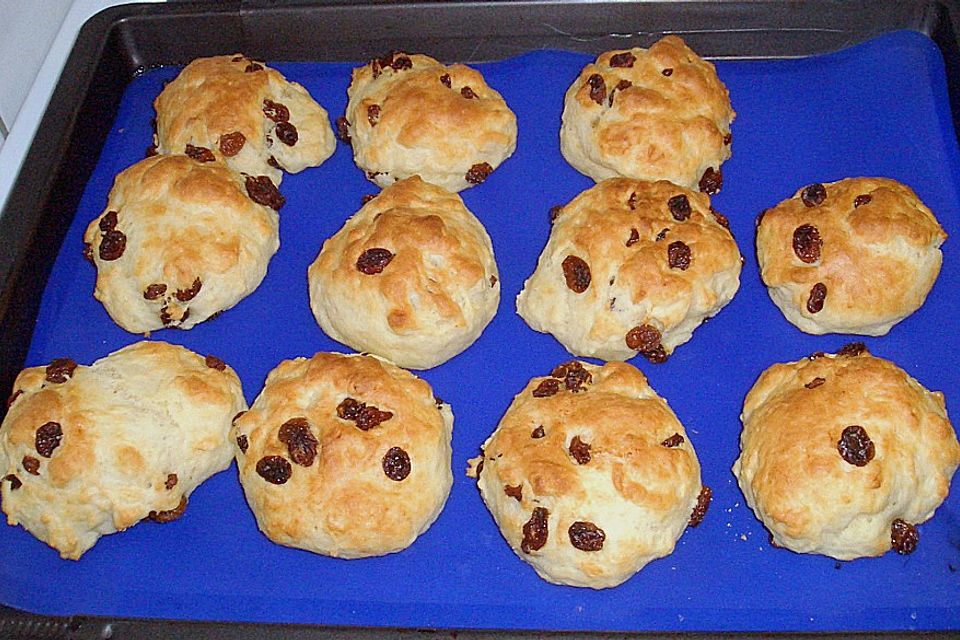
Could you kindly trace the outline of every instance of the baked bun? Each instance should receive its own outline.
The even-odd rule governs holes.
[[[434,397],[429,384],[406,371],[372,356],[319,353],[309,359],[285,360],[269,374],[265,386],[250,411],[235,421],[234,436],[240,481],[260,529],[274,542],[330,556],[352,558],[382,555],[405,549],[434,522],[443,507],[452,484],[451,459],[452,413],[450,407]]]
[[[299,83],[289,81],[279,72],[239,54],[196,59],[185,67],[176,78],[167,85],[155,100],[156,120],[155,150],[161,154],[187,154],[205,161],[222,161],[236,171],[255,177],[266,176],[275,186],[280,184],[283,170],[294,173],[319,165],[332,155],[336,143],[327,113]]]
[[[928,520],[947,495],[952,475],[960,462],[960,445],[946,413],[943,394],[929,391],[892,362],[869,355],[862,343],[853,343],[834,355],[818,353],[799,361],[769,367],[746,396],[742,416],[741,454],[732,468],[748,504],[770,532],[772,544],[803,553],[817,553],[843,560],[885,554],[891,547],[901,553],[912,553],[920,537],[915,525]]]
[[[558,366],[549,377],[535,377],[512,403],[493,434],[482,445],[482,456],[472,461],[468,475],[476,475],[481,495],[512,550],[548,582],[601,589],[621,584],[654,559],[670,554],[685,527],[699,525],[710,502],[710,489],[701,485],[699,461],[681,423],[636,367],[623,363],[609,363],[601,367],[575,361]]]
[[[732,155],[730,125],[735,117],[726,87],[719,79],[712,64],[698,57],[678,36],[663,37],[648,49],[637,48],[603,53],[595,62],[587,65],[566,93],[560,133],[561,153],[574,168],[597,181],[617,176],[655,181],[665,179],[685,187],[715,195],[722,186],[721,164]]]
[[[228,437],[232,417],[247,407],[237,374],[215,356],[203,357],[182,347],[159,342],[137,342],[84,367],[68,359],[56,359],[47,366],[27,368],[16,378],[7,414],[0,428],[0,495],[9,525],[19,525],[69,559],[78,559],[104,535],[124,530],[145,518],[164,523],[182,516],[191,492],[207,478],[229,466],[234,451]]]
[[[516,118],[499,93],[489,87],[478,71],[460,64],[446,66],[425,55],[393,52],[353,71],[345,116],[337,121],[341,138],[352,145],[355,162],[370,180],[383,187],[414,175],[454,193],[483,182],[515,149],[517,134]]]
[[[372,352],[406,368],[425,369],[442,363],[471,346],[496,313],[501,288],[491,242],[481,223],[467,210],[459,196],[427,183],[415,176],[392,185],[364,205],[334,236],[325,241],[319,255],[308,270],[311,309],[321,328],[332,338],[359,351]]]
[[[886,178],[849,178],[832,183],[808,185],[787,200],[759,215],[757,227],[757,255],[762,277],[769,294],[789,322],[810,334],[845,333],[879,336],[922,306],[940,271],[942,258],[939,248],[947,237],[936,218],[909,187]]]
[[[104,212],[89,224],[84,235],[85,255],[98,269],[95,295],[116,323],[128,331],[138,333],[169,327],[187,329],[234,305],[256,289],[265,276],[270,259],[279,247],[278,213],[248,197],[242,176],[217,163],[202,163],[181,155],[148,157],[117,175]]]
[[[553,334],[573,355],[625,361],[640,352],[653,362],[663,362],[675,347],[689,340],[695,328],[729,302],[738,289],[741,257],[725,218],[711,209],[708,196],[662,181],[654,183],[620,178],[603,181],[577,196],[565,206],[552,209],[553,225],[548,243],[541,254],[536,269],[517,298],[517,310],[532,329]]]

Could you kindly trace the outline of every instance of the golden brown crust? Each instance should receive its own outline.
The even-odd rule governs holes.
[[[456,193],[481,182],[515,150],[517,133],[516,118],[499,93],[489,87],[478,71],[460,64],[446,66],[425,55],[395,53],[354,70],[348,91],[349,101],[345,116],[356,163],[372,181],[383,187],[414,175]]]
[[[415,177],[393,184],[365,205],[324,245],[308,272],[311,307],[318,323],[329,336],[355,349],[380,355],[402,366],[420,369],[434,367],[459,353],[473,343],[496,313],[500,290],[499,276],[490,239],[480,222],[467,210],[459,196]],[[361,266],[379,251],[381,258],[364,271]]]
[[[0,430],[0,477],[15,476],[18,482],[0,481],[3,509],[10,525],[22,524],[31,533],[59,551],[63,558],[77,559],[103,535],[128,528],[153,513],[174,510],[202,481],[228,466],[233,452],[227,437],[231,417],[246,407],[239,379],[222,361],[206,359],[184,348],[160,342],[139,342],[113,353],[89,366],[78,365],[60,382],[52,382],[48,367],[25,368],[14,384],[12,404]],[[36,461],[36,473],[30,472],[28,457]]]
[[[429,385],[408,372],[372,356],[319,353],[310,358],[284,361],[269,374],[265,387],[249,412],[237,419],[233,430],[240,481],[261,530],[274,542],[332,556],[350,558],[380,555],[403,550],[439,516],[452,483],[450,443],[453,419],[449,406],[436,400]],[[302,420],[313,441],[313,450],[296,460],[289,437],[282,436],[283,425],[292,420]],[[348,398],[392,415],[371,428],[338,408]],[[258,463],[272,455],[285,460],[286,478],[258,472]],[[385,467],[384,459],[396,448],[402,449],[408,460],[405,476],[403,465]]]
[[[474,475],[481,460],[478,482],[481,494],[508,543],[521,558],[532,565],[541,577],[553,583],[602,588],[620,585],[650,561],[670,553],[689,520],[701,490],[700,469],[696,454],[680,422],[662,399],[651,389],[642,373],[626,363],[608,363],[602,367],[573,361],[557,368],[551,376],[534,378],[513,401],[494,433],[484,442],[481,459],[471,461]],[[604,538],[601,548],[588,550],[575,546],[570,529],[576,522],[587,523],[602,530]],[[523,528],[537,508],[546,509],[547,535],[540,547]],[[663,444],[673,438],[674,447]]]
[[[762,278],[772,299],[789,321],[808,334],[848,333],[883,336],[895,324],[914,312],[921,306],[939,274],[942,258],[939,248],[947,237],[936,218],[909,187],[890,179],[860,177],[803,187],[791,198],[762,213],[757,230],[757,252]]]
[[[749,505],[772,533],[774,543],[798,552],[818,553],[842,559],[881,555],[891,548],[891,524],[898,518],[912,525],[928,520],[947,495],[951,478],[960,460],[960,446],[946,413],[943,396],[940,392],[931,393],[894,364],[865,352],[855,355],[818,355],[795,362],[773,365],[762,374],[744,400],[741,453],[733,469]],[[872,444],[862,447],[860,458],[842,453],[840,443],[847,428],[860,427]]]
[[[562,154],[573,167],[597,181],[617,176],[649,180],[665,179],[688,188],[714,193],[719,190],[719,184],[701,184],[705,174],[711,169],[719,176],[722,162],[730,157],[730,125],[735,117],[726,88],[717,76],[713,65],[697,56],[678,36],[663,37],[648,49],[637,48],[607,52],[585,67],[566,93],[560,135]]]
[[[739,287],[741,256],[723,218],[712,210],[708,196],[662,181],[653,183],[623,178],[602,181],[558,210],[549,240],[540,257],[537,268],[517,298],[517,311],[533,329],[551,333],[574,355],[596,357],[608,360],[624,360],[635,356],[639,347],[626,336],[634,327],[651,326],[659,333],[664,357],[690,338],[694,329],[728,303]],[[568,279],[571,255],[583,262],[579,270],[590,275],[586,287]]]
[[[252,202],[239,175],[217,163],[200,163],[183,155],[148,157],[117,175],[104,212],[90,223],[83,237],[98,272],[95,293],[115,322],[130,332],[141,333],[170,326],[187,329],[234,305],[254,290],[265,276],[269,260],[279,247],[278,216],[271,208]],[[120,249],[107,236],[123,238]]]
[[[185,153],[187,145],[208,150],[217,161],[224,161],[234,170],[254,176],[266,175],[278,186],[283,177],[279,168],[292,172],[319,165],[334,153],[335,143],[327,112],[315,102],[301,85],[286,80],[282,74],[240,54],[197,58],[185,67],[177,77],[167,85],[155,101],[157,151],[162,154]],[[234,136],[232,142],[221,143],[223,136]],[[239,147],[235,135],[239,133],[244,140]],[[297,134],[291,137],[290,126]],[[270,165],[271,157],[277,166]]]

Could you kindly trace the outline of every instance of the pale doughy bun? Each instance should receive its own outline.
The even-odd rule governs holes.
[[[261,531],[274,542],[330,556],[352,558],[382,555],[405,549],[432,524],[442,510],[452,484],[451,459],[452,412],[450,406],[435,398],[429,385],[412,374],[373,356],[319,353],[310,358],[284,361],[269,374],[266,384],[250,411],[236,420],[233,433],[241,485]]]
[[[348,92],[349,100],[345,115],[337,122],[341,137],[352,145],[355,162],[370,180],[382,187],[415,175],[454,193],[483,182],[515,150],[517,135],[516,117],[498,92],[489,87],[478,71],[460,64],[446,66],[425,55],[393,52],[354,70]]]
[[[183,514],[190,493],[207,478],[229,466],[234,451],[228,436],[232,417],[247,407],[236,372],[214,356],[203,357],[182,347],[159,342],[137,342],[84,367],[68,359],[57,359],[49,365],[24,369],[16,379],[7,414],[0,429],[0,497],[9,525],[20,525],[68,559],[78,559],[104,535],[124,530],[145,518],[167,523]]]
[[[491,241],[481,223],[464,205],[459,196],[415,177],[393,184],[363,206],[335,235],[327,240],[308,272],[311,309],[319,325],[328,336],[359,351],[375,353],[403,367],[424,369],[439,365],[471,346],[496,313],[501,289]]]
[[[929,391],[892,362],[869,355],[861,343],[854,343],[834,355],[819,353],[796,362],[772,365],[760,377],[746,397],[742,415],[741,454],[732,468],[748,504],[770,532],[773,544],[798,552],[822,554],[843,560],[883,554],[892,548],[901,553],[911,553],[919,540],[917,525],[929,519],[947,496],[951,479],[960,461],[960,446],[947,414],[942,393]]]
[[[559,366],[547,377],[535,377],[513,401],[494,433],[483,444],[481,457],[472,461],[468,474],[476,476],[483,499],[513,551],[548,582],[599,589],[616,586],[632,576],[650,561],[670,554],[686,527],[699,525],[710,502],[710,489],[701,485],[699,461],[682,425],[664,401],[651,389],[642,373],[627,363],[608,363],[602,367],[574,361]]]
[[[104,212],[90,223],[84,235],[86,256],[98,268],[95,294],[115,322],[129,332],[142,333],[166,327],[188,329],[222,311],[232,307],[258,287],[265,276],[269,261],[279,247],[278,218],[276,211],[250,199],[240,175],[217,163],[201,163],[182,155],[157,156],[140,161],[117,176]]]
[[[573,355],[625,361],[639,352],[653,362],[663,362],[677,346],[686,342],[703,321],[719,312],[733,297],[739,286],[741,256],[724,217],[711,208],[708,196],[662,181],[654,183],[623,178],[606,180],[580,194],[564,207],[556,208],[550,238],[539,259],[537,267],[517,298],[517,310],[532,329],[553,334]]]
[[[617,176],[648,180],[668,180],[682,186],[712,194],[717,193],[722,185],[721,165],[731,154],[730,124],[735,117],[727,89],[719,79],[712,64],[700,58],[678,36],[663,37],[648,49],[637,48],[603,53],[595,62],[587,65],[566,92],[560,133],[561,153],[574,168],[597,181]]]
[[[886,334],[890,328],[920,308],[938,276],[943,258],[940,247],[947,237],[933,213],[918,198],[910,188],[889,178],[849,178],[831,183],[816,183],[798,190],[793,197],[762,213],[758,221],[756,243],[761,276],[771,298],[789,322],[810,334],[842,333],[878,336]]]

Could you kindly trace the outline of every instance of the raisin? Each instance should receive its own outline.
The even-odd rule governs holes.
[[[908,523],[903,520],[898,518],[893,521],[891,527],[891,547],[899,554],[904,555],[911,554],[917,547],[919,540],[919,532],[914,525]]]
[[[392,480],[397,481],[403,481],[409,474],[411,470],[411,462],[409,456],[406,451],[399,447],[391,447],[384,456],[382,460],[382,467],[386,476]]]
[[[186,302],[195,298],[202,288],[202,283],[199,277],[197,277],[188,289],[178,289],[175,293],[175,297],[182,302]]]
[[[8,409],[12,406],[15,401],[23,394],[22,390],[18,389],[7,398],[6,405]]]
[[[167,285],[162,283],[155,283],[147,286],[143,293],[144,300],[155,300],[163,296],[167,289]]]
[[[591,460],[591,456],[590,452],[591,446],[580,439],[579,436],[574,436],[570,444],[568,449],[571,455],[577,463],[581,465],[585,464]]]
[[[488,162],[482,162],[472,165],[465,175],[466,181],[475,185],[480,184],[486,180],[493,171],[493,167]]]
[[[671,68],[664,68],[661,72],[663,76],[668,77],[670,77],[673,73],[673,69]]]
[[[662,345],[648,351],[641,351],[640,354],[644,356],[648,361],[654,364],[660,364],[664,362],[668,359],[668,355]]]
[[[287,445],[290,458],[297,464],[304,467],[310,467],[316,458],[318,442],[311,432],[309,423],[305,418],[299,417],[287,421],[279,428],[278,437],[280,442]]]
[[[14,474],[9,474],[2,479],[9,482],[11,491],[19,489],[22,485],[22,481]]]
[[[22,460],[22,465],[25,471],[33,475],[39,475],[39,460],[31,456],[24,456]]]
[[[185,148],[185,155],[196,161],[203,163],[206,162],[214,162],[216,159],[214,155],[210,149],[204,147],[187,144]]]
[[[531,438],[535,439],[539,439],[545,437],[545,431],[543,425],[538,425],[531,433]]]
[[[647,324],[632,328],[626,335],[625,341],[628,348],[639,351],[642,353],[652,351],[661,345],[661,334],[656,328]]]
[[[620,80],[618,83],[610,93],[608,101],[608,105],[612,107],[614,100],[614,96],[617,91],[622,91],[632,86],[631,82],[627,80]]]
[[[271,155],[267,160],[267,164],[272,167],[279,170],[282,170],[283,168],[278,162],[275,157]]]
[[[356,264],[356,269],[367,275],[373,275],[381,273],[391,261],[395,255],[388,250],[383,248],[371,248],[364,251],[358,258]]]
[[[812,313],[818,313],[823,309],[825,298],[827,294],[827,288],[823,283],[817,282],[811,289],[806,305],[808,312]]]
[[[490,284],[491,288],[495,287],[498,281],[497,277],[495,275],[491,275],[489,279]]]
[[[236,440],[238,447],[242,453],[246,453],[249,446],[249,441],[247,435],[241,434],[236,437]]]
[[[855,466],[862,467],[869,463],[875,457],[875,446],[864,428],[858,425],[851,425],[844,429],[837,444],[837,448],[842,458],[848,463]]]
[[[148,517],[151,521],[164,524],[174,521],[180,518],[186,510],[187,504],[187,499],[186,495],[183,495],[178,505],[174,509],[161,511],[151,511],[148,513]]]
[[[290,118],[290,113],[288,108],[283,104],[268,99],[264,99],[262,109],[263,113],[267,118],[276,123],[283,122],[288,122]]]
[[[75,370],[78,366],[76,362],[69,358],[56,358],[45,368],[45,380],[52,383],[63,383],[73,376]]]
[[[256,465],[256,473],[268,482],[279,485],[286,483],[290,478],[292,471],[290,463],[284,458],[280,456],[265,456],[258,461]]]
[[[99,247],[99,256],[102,261],[111,261],[119,259],[124,254],[126,243],[126,236],[120,231],[113,229],[104,234]]]
[[[728,132],[723,137],[723,143],[725,146],[729,146],[732,142],[732,134]]]
[[[811,361],[814,361],[822,358],[825,357],[825,353],[821,351],[817,351],[819,352],[815,352],[806,358]]]
[[[611,56],[609,64],[614,68],[628,67],[627,68],[633,67],[636,58],[630,51],[625,51]]]
[[[839,350],[836,355],[846,357],[857,357],[865,352],[869,353],[866,346],[863,342],[853,342],[846,345]]]
[[[393,61],[390,66],[396,71],[411,69],[412,67],[412,62],[410,58],[404,55],[399,55],[394,57]]]
[[[602,549],[605,539],[605,535],[604,531],[591,522],[577,521],[568,528],[568,533],[571,544],[576,548],[582,551],[598,551]]]
[[[827,194],[824,185],[819,183],[814,183],[804,188],[801,192],[801,199],[805,206],[812,207],[819,205],[825,200]]]
[[[575,393],[584,390],[582,385],[592,383],[592,375],[583,367],[582,363],[576,361],[572,361],[556,367],[550,376],[563,380],[567,390]]]
[[[576,293],[583,293],[589,287],[591,280],[591,274],[589,266],[582,258],[573,255],[569,255],[562,261],[562,267],[567,287]]]
[[[669,232],[669,228],[663,228],[657,235],[655,238],[655,241],[658,242],[662,240],[666,237]]]
[[[62,429],[60,424],[56,422],[48,422],[37,429],[35,436],[35,448],[38,454],[46,458],[50,458],[56,448],[60,445],[63,434]]]
[[[359,402],[352,398],[347,397],[339,404],[336,410],[338,417],[345,420],[354,421],[356,420],[360,413],[361,409],[365,407],[365,404]]]
[[[362,406],[356,419],[356,426],[360,429],[364,431],[377,427],[383,422],[390,420],[393,416],[393,413],[388,411],[380,411],[376,406]]]
[[[272,208],[278,212],[285,203],[285,199],[268,176],[246,176],[245,181],[245,185],[248,195],[254,202]]]
[[[683,194],[679,194],[670,198],[668,201],[668,207],[674,219],[678,221],[684,221],[690,218],[691,212],[691,207],[687,196]]]
[[[168,474],[164,483],[165,489],[169,490],[176,486],[178,482],[178,477],[176,473]]]
[[[367,118],[369,123],[371,127],[376,126],[379,120],[381,113],[381,108],[378,104],[374,104],[367,107]]]
[[[211,368],[222,372],[226,370],[227,366],[225,362],[216,356],[210,355],[205,356],[205,365],[209,368]]]
[[[691,251],[689,247],[681,241],[674,241],[668,245],[668,262],[670,267],[674,269],[679,269],[684,271],[689,268],[691,261]]]
[[[717,194],[721,190],[723,181],[722,174],[720,170],[708,167],[705,171],[699,182],[699,190],[704,193],[711,195]]]
[[[219,136],[218,146],[222,154],[226,157],[232,157],[237,155],[242,149],[245,144],[246,139],[243,133],[237,131],[225,134]]]
[[[664,440],[660,444],[667,448],[675,448],[680,446],[684,442],[684,438],[679,433],[675,433]]]
[[[529,553],[540,549],[546,544],[548,537],[548,521],[549,511],[542,507],[535,507],[529,520],[522,527],[523,537],[521,544],[521,548],[524,553]]]
[[[557,218],[561,214],[563,207],[560,205],[550,207],[549,212],[549,219],[552,224]]]
[[[158,155],[158,148],[157,144],[152,144],[146,148],[145,153],[146,158],[152,157]]]
[[[805,224],[796,228],[793,234],[792,244],[794,252],[801,261],[805,263],[810,264],[817,262],[820,258],[821,254],[822,241],[817,227],[809,224]]]
[[[261,71],[265,68],[263,66],[257,63],[250,63],[244,70],[245,73],[252,73]]]
[[[717,223],[728,231],[730,227],[728,218],[711,207],[710,212],[713,216]]]
[[[351,137],[349,133],[349,123],[345,116],[341,116],[337,118],[336,123],[337,135],[342,142],[346,144],[351,144]]]
[[[504,491],[507,496],[515,498],[518,502],[522,502],[522,484],[514,486],[508,485],[504,485]]]
[[[813,389],[818,387],[825,383],[825,379],[821,377],[815,377],[803,386],[808,389]]]
[[[637,205],[638,197],[637,199],[637,195],[634,191],[628,198],[627,204],[630,210],[635,210]]]
[[[703,520],[707,512],[712,496],[712,490],[707,486],[703,486],[698,496],[697,503],[691,515],[688,526],[696,528]]]
[[[167,306],[163,306],[160,311],[159,317],[163,325],[165,326],[169,325],[172,321],[172,317],[170,314]]]
[[[116,227],[118,220],[118,212],[112,210],[105,213],[98,223],[99,230],[104,233],[113,229]]]
[[[451,82],[451,78],[449,74],[444,74],[439,77],[441,83],[448,89],[452,86]]]
[[[274,132],[278,139],[284,144],[288,146],[293,146],[297,144],[299,136],[297,128],[292,124],[288,122],[279,122],[276,126]]]
[[[478,95],[473,91],[471,87],[467,86],[463,86],[460,91],[461,96],[466,99],[477,99]]]
[[[539,398],[552,396],[559,392],[560,388],[560,382],[555,379],[544,379],[532,392],[533,397]]]
[[[857,196],[854,200],[854,208],[858,208],[871,202],[873,198],[868,194],[862,194]]]
[[[602,76],[598,74],[593,74],[588,78],[587,83],[590,87],[589,94],[590,99],[602,106],[604,100],[606,97],[606,89],[604,80]]]
[[[630,235],[625,244],[628,248],[639,241],[639,234],[637,228],[631,228]]]

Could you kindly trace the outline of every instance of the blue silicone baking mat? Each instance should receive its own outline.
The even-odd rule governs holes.
[[[686,530],[672,555],[654,562],[617,589],[595,591],[547,584],[507,548],[464,468],[529,377],[545,374],[570,357],[551,336],[532,332],[515,313],[515,298],[549,236],[549,207],[565,203],[593,183],[567,165],[559,153],[558,132],[564,92],[590,57],[566,52],[541,51],[478,66],[518,115],[519,139],[516,153],[483,184],[461,194],[490,232],[501,274],[502,298],[498,314],[480,339],[460,357],[422,375],[455,412],[453,491],[438,521],[408,549],[387,557],[344,561],[274,545],[258,532],[232,467],[197,489],[183,518],[167,525],[144,523],[103,539],[78,562],[66,561],[19,527],[0,526],[0,602],[37,613],[390,626],[619,630],[795,630],[960,629],[960,482],[932,520],[922,525],[916,553],[844,562],[772,548],[764,529],[746,506],[730,469],[737,455],[742,397],[767,365],[839,348],[856,337],[804,335],[784,320],[760,284],[753,245],[755,215],[807,184],[860,175],[892,177],[909,184],[938,216],[948,233],[943,270],[924,307],[883,337],[865,339],[872,353],[895,361],[932,390],[942,390],[955,417],[960,414],[960,300],[955,291],[960,283],[960,158],[948,106],[943,63],[932,41],[914,32],[897,32],[834,54],[798,60],[721,62],[716,65],[738,115],[733,127],[733,157],[723,166],[724,186],[713,205],[728,216],[746,262],[735,300],[661,366],[633,359],[681,418],[702,462],[704,483],[713,488],[714,501],[701,527]],[[238,370],[249,402],[258,394],[267,373],[283,359],[344,348],[324,336],[309,312],[306,271],[322,245],[375,189],[354,165],[349,147],[342,144],[323,166],[284,178],[280,249],[259,289],[227,313],[190,331],[162,330],[151,337],[219,356]],[[47,284],[27,364],[33,366],[64,355],[86,364],[140,338],[116,327],[92,296],[95,272],[82,258],[82,231],[103,208],[115,174],[142,158],[151,136],[152,100],[178,69],[163,67],[132,80]],[[343,113],[352,64],[274,63],[286,76],[303,84],[334,118]]]

